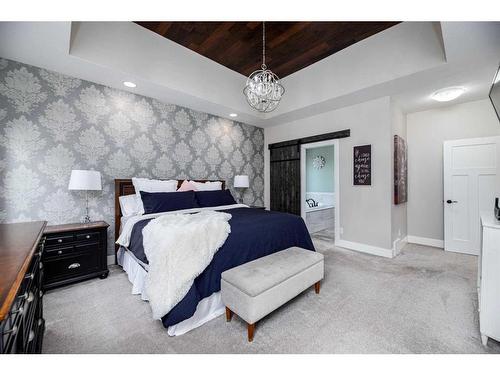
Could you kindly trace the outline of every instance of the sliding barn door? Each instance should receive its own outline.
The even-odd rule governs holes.
[[[270,149],[270,210],[285,212],[300,215],[301,206],[300,201],[300,184],[301,180],[300,175],[300,145],[298,142],[293,144]]]

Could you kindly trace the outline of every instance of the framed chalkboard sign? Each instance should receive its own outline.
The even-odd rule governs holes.
[[[371,145],[364,145],[360,146],[353,146],[353,185],[371,185]]]

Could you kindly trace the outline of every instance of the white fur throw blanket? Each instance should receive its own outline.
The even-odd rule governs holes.
[[[146,290],[153,313],[153,318],[160,319],[165,315],[182,300],[192,286],[194,280],[210,263],[214,255],[226,240],[231,230],[228,222],[231,218],[230,214],[212,211],[205,211],[194,214],[170,214],[162,216],[150,221],[142,230],[144,250],[149,262],[149,269],[146,279]]]

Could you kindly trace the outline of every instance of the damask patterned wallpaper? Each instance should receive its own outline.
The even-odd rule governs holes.
[[[90,194],[91,217],[95,220],[105,220],[110,223],[108,253],[113,253],[114,191],[113,179],[136,177],[164,178],[225,179],[230,189],[235,174],[247,174],[250,178],[250,188],[245,191],[243,199],[246,204],[263,205],[264,180],[263,175],[264,158],[263,154],[264,136],[263,129],[125,92],[20,63],[0,58],[0,222],[15,222],[43,219],[52,224],[79,222],[84,215],[84,194],[67,190],[71,169],[95,169],[102,173],[103,191]]]

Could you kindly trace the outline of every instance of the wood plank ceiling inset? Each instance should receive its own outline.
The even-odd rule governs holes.
[[[266,65],[281,78],[291,74],[364,39],[395,25],[400,22],[266,22]],[[135,22],[156,33],[246,76],[255,70],[260,68],[262,61],[262,22]]]

